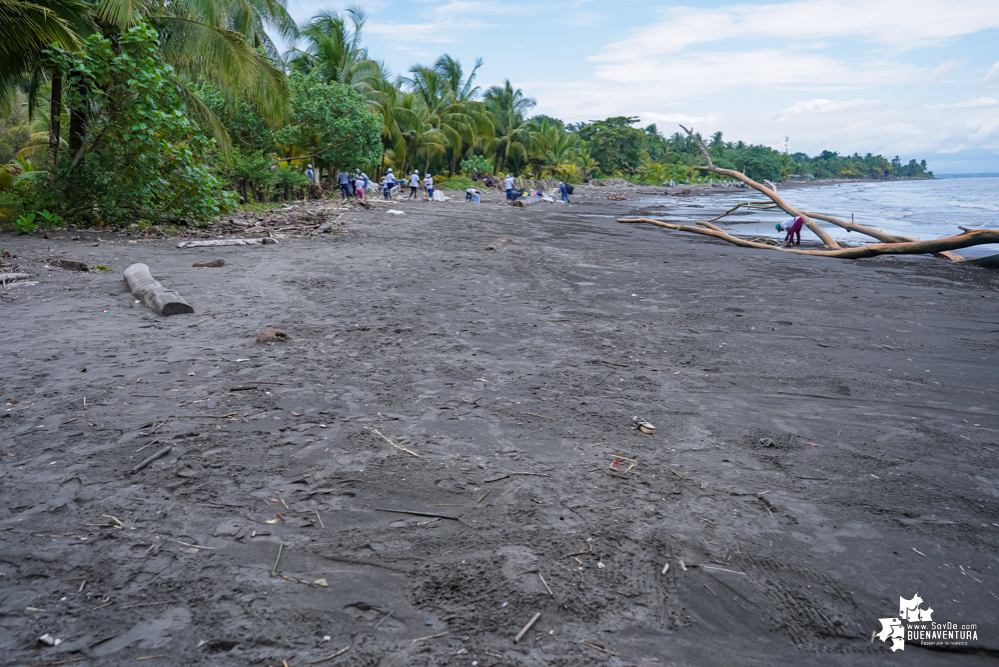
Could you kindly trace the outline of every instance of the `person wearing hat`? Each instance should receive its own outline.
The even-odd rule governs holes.
[[[381,185],[384,199],[391,200],[391,191],[396,183],[394,175],[390,167],[387,174],[383,178]]]
[[[778,232],[782,231],[786,231],[786,237],[784,241],[786,247],[793,245],[800,246],[800,241],[801,229],[804,224],[804,219],[801,215],[789,220],[775,225]],[[796,236],[796,242],[793,242],[795,238]]]
[[[513,189],[515,184],[515,180],[513,175],[511,172],[504,180],[504,188],[506,192],[506,196],[507,200],[513,200]]]
[[[414,170],[412,174],[409,179],[408,185],[410,189],[410,193],[408,199],[412,199],[417,197],[417,192],[420,185],[419,171]]]
[[[433,201],[434,193],[434,182],[431,174],[428,170],[424,179],[424,185],[427,191],[428,196],[429,200]]]

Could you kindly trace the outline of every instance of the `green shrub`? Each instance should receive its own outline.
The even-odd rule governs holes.
[[[492,172],[493,166],[486,158],[480,155],[474,155],[461,161],[459,169],[462,174],[472,174],[473,170],[477,170],[481,173],[486,174]]]
[[[481,184],[466,177],[462,176],[455,176],[436,185],[437,189],[456,190],[464,191],[472,187],[482,187]]]

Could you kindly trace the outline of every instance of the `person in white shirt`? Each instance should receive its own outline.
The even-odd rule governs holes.
[[[355,177],[354,181],[355,191],[355,196],[363,201],[365,198],[365,178],[360,174]]]
[[[506,196],[507,200],[513,200],[514,178],[512,174],[508,174],[504,181],[504,185],[506,192]]]
[[[419,175],[418,171],[414,171],[409,179],[408,185],[410,189],[410,193],[408,199],[412,199],[417,197],[417,193],[420,183]]]
[[[434,182],[431,173],[427,171],[424,181],[424,185],[427,191],[428,197],[432,202],[434,195]]]

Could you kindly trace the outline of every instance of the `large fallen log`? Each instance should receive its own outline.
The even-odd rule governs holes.
[[[511,202],[512,205],[516,207],[523,207],[536,204],[545,200],[544,198],[536,195],[526,195]]]
[[[137,263],[128,267],[124,272],[124,276],[133,295],[142,301],[150,310],[165,316],[177,314],[193,313],[194,309],[177,293],[166,288],[151,276],[148,266],[141,263]]]
[[[777,195],[776,191],[761,184],[747,177],[739,171],[715,167],[706,148],[693,132],[693,128],[689,129],[680,124],[680,126],[698,146],[707,160],[708,166],[693,167],[700,171],[705,171],[734,178],[757,190],[766,196],[781,209],[793,217],[802,217],[806,226],[819,237],[825,247],[832,249],[840,248],[839,244],[804,212],[790,205]]]
[[[178,243],[178,248],[205,247],[227,246],[248,245],[277,244],[277,240],[270,238],[252,238],[248,239],[220,239],[192,241],[185,241]]]
[[[915,241],[903,243],[892,243],[874,244],[848,248],[813,250],[775,246],[736,237],[708,222],[698,222],[700,226],[678,225],[648,218],[621,218],[617,222],[626,223],[646,223],[670,229],[704,235],[720,239],[741,247],[747,247],[785,252],[795,254],[845,259],[857,259],[881,255],[902,254],[931,254],[978,245],[999,242],[999,230],[967,230],[956,236],[924,241]]]

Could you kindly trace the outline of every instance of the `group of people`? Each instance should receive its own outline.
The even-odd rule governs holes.
[[[515,193],[515,178],[512,174],[508,174],[503,182],[507,201],[514,201],[519,195]],[[563,182],[559,182],[559,193],[561,201],[566,203],[570,203],[569,197],[572,193],[572,187]],[[539,191],[537,195],[542,197],[543,193]]]
[[[355,197],[364,200],[366,191],[370,185],[369,177],[364,173],[357,170],[352,174],[342,169],[338,174],[337,181],[339,189],[343,198]],[[310,169],[312,165],[309,165]]]
[[[418,170],[414,170],[412,174],[401,181],[397,180],[393,169],[389,168],[386,174],[381,181],[381,187],[384,199],[392,199],[392,190],[397,187],[401,187],[401,183],[405,183],[409,188],[409,194],[408,199],[413,199],[417,198],[421,185],[425,190],[429,200],[433,200],[434,196],[434,180],[432,174],[428,171],[422,179],[422,184],[420,175]]]

